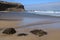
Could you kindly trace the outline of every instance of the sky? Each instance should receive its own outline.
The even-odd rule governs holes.
[[[25,5],[30,4],[36,4],[43,3],[54,2],[60,2],[60,0],[5,0],[3,1],[14,2],[21,3]]]
[[[60,2],[54,2],[50,3],[38,4],[26,5],[25,8],[27,10],[51,10],[52,12],[52,10],[56,11],[60,11]]]

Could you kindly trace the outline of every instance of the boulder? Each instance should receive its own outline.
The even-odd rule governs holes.
[[[13,28],[7,28],[1,33],[6,34],[12,34],[16,33],[16,30]]]
[[[40,37],[48,34],[46,33],[48,32],[44,32],[46,31],[35,29],[37,30],[33,30],[29,32],[35,35],[38,35]]]

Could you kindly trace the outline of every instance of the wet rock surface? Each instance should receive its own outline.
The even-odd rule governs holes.
[[[16,36],[25,36],[29,35],[25,33],[21,33]]]
[[[16,30],[13,28],[7,28],[1,33],[6,34],[12,34],[16,33]]]
[[[33,30],[29,32],[35,35],[38,35],[40,37],[48,34],[46,33],[48,32],[44,32],[46,31],[35,29],[37,30]]]

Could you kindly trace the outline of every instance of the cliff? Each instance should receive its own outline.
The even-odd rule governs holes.
[[[24,5],[23,5],[20,3],[14,3],[10,2],[0,1],[0,11],[24,11],[25,9],[24,10]]]

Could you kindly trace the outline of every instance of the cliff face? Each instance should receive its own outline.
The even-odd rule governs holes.
[[[24,10],[24,5],[18,3],[14,3],[8,2],[0,1],[0,11],[24,11],[25,9]]]

